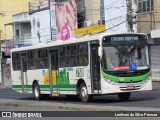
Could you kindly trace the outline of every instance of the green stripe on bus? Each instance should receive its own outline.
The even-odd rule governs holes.
[[[75,90],[68,90],[70,89],[66,90],[60,89],[57,91],[77,91]],[[20,91],[21,93],[22,89],[18,88],[17,89],[13,89],[13,90],[18,91]],[[46,91],[50,92],[50,90],[40,90],[42,91]],[[28,89],[28,91],[32,91],[32,89]],[[53,90],[55,92],[58,90],[55,90],[57,89]]]
[[[12,85],[12,88],[22,88],[22,85]],[[28,87],[26,88],[32,88],[32,85],[26,85],[28,86],[24,85],[24,88]]]
[[[147,79],[151,74],[151,71],[149,71],[149,72],[145,74],[140,76],[128,77],[120,77],[114,76],[107,74],[105,72],[104,73],[102,69],[101,72],[102,70],[102,75],[107,78],[111,80],[111,81],[118,82],[119,82],[121,78],[123,78],[123,82],[126,83],[131,81],[132,80],[134,82],[140,82]]]
[[[61,88],[72,89],[76,89],[76,85],[53,85],[53,88]],[[40,85],[40,89],[50,89],[50,85]],[[12,85],[13,90],[15,88],[22,88],[22,85]],[[32,85],[26,85],[28,86],[24,85],[24,90],[26,87],[32,89]]]

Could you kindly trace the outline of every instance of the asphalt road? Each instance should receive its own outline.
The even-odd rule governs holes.
[[[132,93],[130,99],[128,101],[124,102],[120,101],[116,95],[111,95],[99,96],[95,96],[93,100],[89,103],[86,103],[87,105],[104,106],[113,106],[130,107],[130,108],[134,107],[151,108],[160,108],[160,91],[148,91],[146,92],[136,92]],[[24,94],[18,93],[10,89],[0,89],[0,99],[10,99],[19,100],[34,101],[34,98],[32,94]],[[46,100],[41,100],[42,102],[46,102],[50,104],[51,103],[56,103],[71,104],[80,105],[85,103],[82,103],[81,103],[80,99],[72,99],[70,100],[65,97],[66,96],[62,96],[60,97],[52,97]]]
[[[160,111],[160,102],[159,104],[160,98],[160,92],[158,91],[138,92],[132,93],[131,96],[130,100],[125,102],[120,101],[116,95],[112,95],[98,96],[94,97],[93,101],[89,103],[81,103],[80,99],[76,99],[68,100],[65,96],[57,97],[51,97],[50,99],[38,101],[35,101],[33,95],[31,94],[24,94],[18,93],[10,89],[0,89],[0,111],[63,111],[82,111],[86,109],[71,109],[67,107],[64,110],[62,106],[64,106],[84,108],[87,106],[86,108],[90,108],[92,107],[95,109],[101,109],[105,108],[112,111],[112,109],[115,110],[118,108],[121,108],[118,110],[123,111],[131,111],[133,107],[133,111],[150,111],[155,108],[155,111]],[[82,117],[57,117],[53,119],[55,120],[76,120],[74,119],[81,120],[104,120],[108,119],[115,120],[150,120],[150,119],[154,120],[158,120],[160,118],[154,117],[106,117],[83,117],[83,114]],[[32,118],[34,120],[43,120],[44,118]],[[97,114],[97,116],[101,116],[96,112],[93,112],[93,115]],[[61,107],[49,107],[47,106],[52,106],[56,105]],[[19,104],[23,104],[25,106],[16,106]],[[47,120],[51,119],[53,118],[45,118]],[[30,118],[22,118],[26,120]],[[10,102],[12,106],[8,105]],[[14,119],[12,118],[5,118],[8,119]],[[21,118],[15,118],[17,120]],[[103,113],[102,112],[102,116],[105,114]]]

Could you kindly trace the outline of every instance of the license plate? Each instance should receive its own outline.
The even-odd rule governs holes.
[[[135,90],[135,86],[127,86],[127,90]]]

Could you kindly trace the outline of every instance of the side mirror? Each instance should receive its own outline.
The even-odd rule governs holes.
[[[98,47],[98,55],[100,58],[101,60],[102,56],[102,47]]]

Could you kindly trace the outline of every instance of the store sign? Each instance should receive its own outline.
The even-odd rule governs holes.
[[[90,35],[91,35],[102,32],[106,31],[106,29],[105,25],[101,25],[97,26],[92,26],[88,27],[75,30],[75,36],[78,36],[76,37],[80,36],[84,36],[89,34]]]

